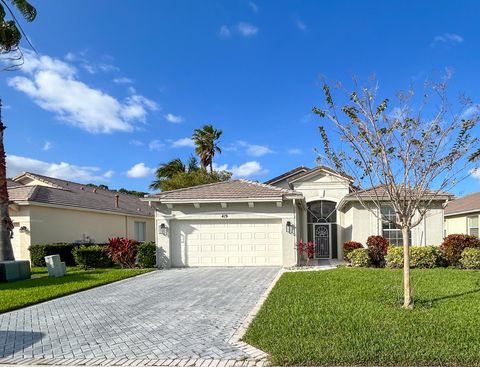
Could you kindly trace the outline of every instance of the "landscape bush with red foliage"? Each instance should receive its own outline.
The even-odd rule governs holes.
[[[461,257],[463,250],[467,248],[480,248],[480,239],[474,236],[462,234],[453,234],[446,237],[440,247],[444,257],[448,264],[448,265],[457,266]]]
[[[307,264],[305,265],[310,265],[311,260],[314,258],[315,248],[315,246],[313,242],[303,242],[303,240],[299,240],[299,241],[297,245],[298,256],[300,260],[302,258],[304,253],[307,255]]]
[[[114,263],[121,266],[123,268],[135,268],[136,264],[136,259],[138,242],[127,238],[116,237],[109,239],[108,243],[105,247],[105,251]]]
[[[344,260],[348,260],[347,257],[348,254],[354,250],[357,249],[363,248],[363,246],[361,243],[354,241],[346,241],[343,245],[343,252]]]
[[[373,265],[379,267],[385,265],[385,255],[387,254],[388,246],[388,241],[384,237],[380,236],[369,236],[367,240],[367,245],[370,258]]]

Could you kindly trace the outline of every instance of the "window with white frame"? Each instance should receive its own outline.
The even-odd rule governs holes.
[[[393,222],[396,220],[396,216],[394,208],[390,206],[381,206],[382,224],[382,236],[388,241],[390,245],[395,246],[403,246],[403,238],[401,229],[397,228]],[[411,246],[411,231],[409,234],[410,244]]]
[[[474,236],[479,237],[479,216],[472,216],[467,218],[468,226],[468,234]]]
[[[135,221],[134,224],[134,234],[135,240],[136,240],[140,242],[144,242],[145,240],[146,226],[146,222],[139,222]]]

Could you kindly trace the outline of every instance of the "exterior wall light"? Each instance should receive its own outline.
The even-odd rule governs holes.
[[[27,227],[26,226],[22,226],[19,228],[19,232],[22,233],[29,233],[29,231]]]
[[[167,235],[168,231],[168,229],[165,223],[161,223],[160,226],[160,234],[164,235],[165,236]]]
[[[294,233],[295,226],[289,221],[287,221],[286,224],[286,229],[287,233],[291,233],[290,234]]]

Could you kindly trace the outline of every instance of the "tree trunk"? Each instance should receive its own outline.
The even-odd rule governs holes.
[[[410,262],[410,250],[409,237],[410,227],[402,227],[403,246],[404,254],[404,265],[403,276],[404,296],[404,300],[403,307],[406,309],[413,309],[414,305],[411,293],[411,289]]]
[[[1,113],[0,115],[0,261],[14,260],[14,255],[11,240],[13,229],[13,223],[9,216],[9,201],[6,176],[6,158],[3,140],[4,129],[6,128],[1,119]]]

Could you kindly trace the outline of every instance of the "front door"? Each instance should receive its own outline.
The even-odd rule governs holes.
[[[314,224],[314,234],[315,254],[315,258],[320,259],[330,258],[330,224],[325,224]]]

